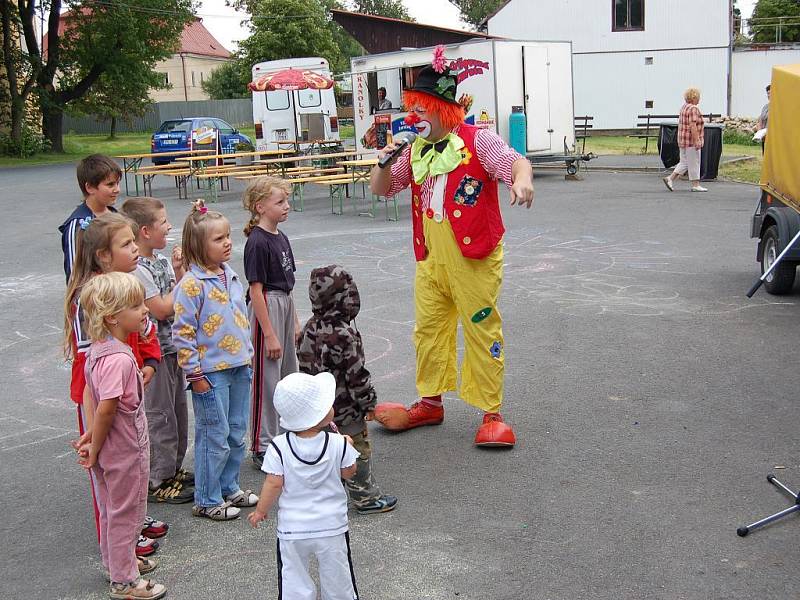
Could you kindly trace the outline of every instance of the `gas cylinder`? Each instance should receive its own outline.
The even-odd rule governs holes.
[[[509,117],[509,143],[511,147],[524,156],[526,154],[527,146],[526,123],[526,117],[522,106],[512,106],[512,111]]]

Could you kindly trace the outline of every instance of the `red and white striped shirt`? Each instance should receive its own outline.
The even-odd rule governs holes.
[[[475,134],[475,149],[479,162],[491,179],[500,179],[508,186],[512,186],[512,164],[523,156],[508,146],[501,137],[492,131],[483,129]],[[400,157],[391,167],[391,184],[386,196],[390,198],[411,185],[413,177],[410,160],[410,146],[404,149]],[[422,184],[420,201],[422,210],[426,210],[430,205],[436,180],[441,176],[427,178]],[[457,128],[452,131],[457,134]]]

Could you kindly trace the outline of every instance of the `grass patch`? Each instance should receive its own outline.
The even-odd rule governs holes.
[[[644,139],[625,136],[594,136],[586,139],[586,152],[592,152],[598,155],[645,155],[645,143]],[[658,151],[656,138],[650,138],[646,155],[657,155]]]
[[[340,123],[339,130],[340,139],[344,140],[348,138],[355,138],[355,130],[354,125],[341,125]]]
[[[76,162],[88,155],[98,153],[113,156],[128,154],[150,153],[150,133],[121,133],[113,139],[104,134],[91,135],[81,134],[65,134],[64,139],[64,153],[44,153],[35,155],[29,158],[17,158],[0,156],[0,167],[17,167]],[[340,126],[340,136],[343,140],[354,137],[354,126]],[[255,141],[255,132],[253,127],[245,127],[238,130],[251,139]]]
[[[743,161],[739,161],[732,163],[720,165],[719,175],[723,178],[758,184],[760,178],[762,161],[760,157]]]
[[[118,134],[113,140],[104,134],[94,135],[68,135],[64,135],[64,153],[41,153],[27,159],[7,157],[0,157],[0,166],[6,167],[29,166],[70,162],[78,161],[89,154],[98,153],[106,154],[111,156],[123,154],[150,152],[150,134]]]

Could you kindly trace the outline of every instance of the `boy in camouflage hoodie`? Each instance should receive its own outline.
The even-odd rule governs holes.
[[[313,314],[303,329],[298,351],[299,367],[301,371],[313,375],[326,371],[333,374],[337,383],[334,411],[334,420],[339,432],[352,438],[354,447],[359,453],[356,476],[345,482],[351,500],[360,514],[392,511],[398,502],[394,496],[382,495],[371,473],[371,448],[366,421],[372,419],[377,397],[365,365],[362,337],[353,322],[360,309],[360,297],[357,287],[350,274],[337,264],[313,269],[310,278],[309,293]]]

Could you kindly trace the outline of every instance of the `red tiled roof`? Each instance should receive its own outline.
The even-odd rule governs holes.
[[[200,18],[196,18],[191,22],[187,24],[181,34],[180,47],[175,53],[183,53],[223,58],[227,59],[231,57],[231,53],[222,46],[205,27]],[[63,34],[66,24],[72,15],[70,10],[60,15],[59,24],[59,35]],[[43,42],[43,53],[46,57],[48,40],[46,33]],[[90,9],[82,8],[85,15]]]
[[[181,45],[180,52],[208,56],[223,58],[231,58],[230,52],[223,47],[203,25],[201,19],[197,18],[186,26],[181,35]]]

